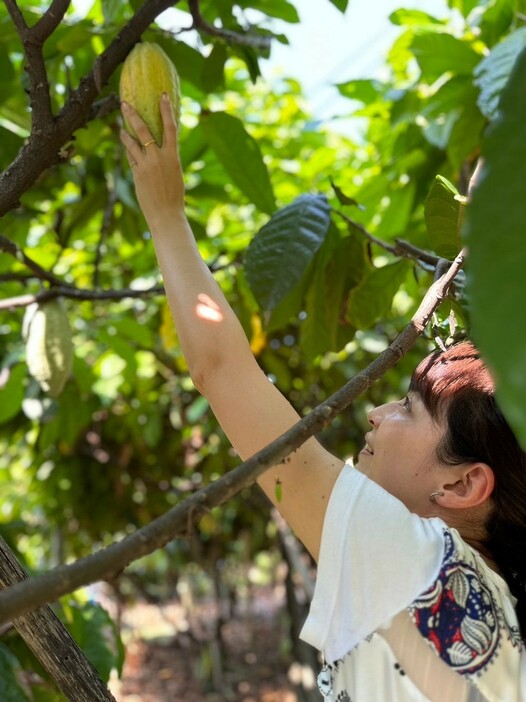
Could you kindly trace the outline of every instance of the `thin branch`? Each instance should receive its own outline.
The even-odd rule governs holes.
[[[440,262],[446,260],[425,250],[421,249],[402,239],[398,238],[394,240],[396,241],[395,252],[399,255],[404,255],[415,258],[432,266],[436,266],[440,265]]]
[[[177,536],[186,534],[193,524],[213,507],[223,503],[256,480],[267,469],[282,462],[292,452],[327,425],[354,400],[399,361],[422,334],[430,318],[446,295],[448,288],[463,263],[465,252],[462,250],[443,277],[432,284],[411,321],[388,348],[344,386],[298,422],[290,429],[242,464],[134,533],[98,552],[68,565],[62,566],[37,577],[12,586],[0,593],[0,624],[22,615],[81,587],[93,582],[114,577],[131,562],[162,547]]]
[[[368,240],[394,255],[398,257],[404,257],[436,267],[443,259],[429,252],[419,248],[401,239],[396,239],[394,245],[380,239],[372,234],[360,223],[355,221],[339,210],[335,208],[331,208],[333,212],[339,215],[348,225],[362,233]]]
[[[28,29],[28,26],[18,5],[16,0],[3,0],[6,7],[18,33],[22,40],[23,40]]]
[[[0,274],[0,283],[7,282],[15,282],[26,283],[30,280],[35,279],[36,275],[17,273],[7,273],[3,274]]]
[[[94,269],[93,284],[94,288],[99,288],[100,272],[100,265],[102,258],[102,253],[105,240],[110,230],[113,220],[114,211],[118,196],[116,187],[107,178],[108,186],[108,195],[106,204],[103,211],[103,217],[95,254]],[[120,163],[119,162],[116,178],[120,178],[121,172]]]
[[[50,283],[55,286],[66,288],[72,287],[50,272],[45,270],[41,266],[28,256],[13,242],[3,235],[0,235],[0,251],[3,251],[9,254],[25,265],[30,270],[34,273],[37,278]]]
[[[42,45],[58,26],[62,20],[67,10],[71,3],[71,0],[53,0],[51,4],[45,13],[31,29],[31,35],[34,40]]]
[[[6,299],[0,301],[0,311],[5,310],[10,310],[22,307],[26,307],[34,303],[42,303],[48,300],[59,297],[70,298],[78,301],[93,300],[120,300],[128,298],[141,298],[148,295],[165,295],[165,290],[163,286],[155,286],[144,289],[100,290],[95,290],[76,288],[72,286],[56,285],[38,293],[23,295]]]
[[[261,35],[246,33],[243,34],[239,32],[217,27],[208,23],[201,15],[199,5],[199,0],[188,0],[189,9],[193,19],[193,23],[192,28],[210,36],[218,38],[226,42],[245,46],[264,51],[269,49],[271,44],[271,37],[267,35]]]
[[[91,121],[95,119],[100,119],[120,108],[120,101],[119,96],[115,93],[111,93],[111,94],[93,103],[89,112],[87,121]]]
[[[25,69],[29,75],[30,83],[29,91],[32,122],[31,132],[36,136],[41,136],[46,129],[52,128],[52,114],[49,83],[42,50],[45,37],[41,38],[36,30],[41,20],[33,27],[29,28],[15,0],[6,0],[6,5],[20,37],[26,57]],[[42,19],[49,13],[48,9]],[[58,4],[54,1],[51,6]]]

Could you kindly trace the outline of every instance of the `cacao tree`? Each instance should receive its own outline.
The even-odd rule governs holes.
[[[357,78],[337,86],[349,103],[349,119],[361,119],[366,125],[357,144],[319,124],[314,127],[296,80],[263,80],[260,67],[282,36],[273,30],[273,18],[295,24],[301,4],[280,0],[269,2],[94,2],[82,13],[68,2],[6,2],[0,8],[3,43],[0,84],[0,252],[0,533],[32,573],[89,554],[153,520],[239,463],[206,405],[190,381],[165,299],[149,234],[134,197],[132,181],[119,141],[118,89],[121,63],[139,39],[157,44],[177,66],[181,83],[181,156],[186,177],[188,213],[201,251],[243,324],[262,368],[304,415],[368,366],[395,338],[414,313],[438,271],[468,242],[466,274],[460,273],[421,339],[361,397],[324,427],[318,437],[338,455],[351,455],[361,446],[367,407],[403,393],[412,368],[428,349],[465,333],[473,335],[497,373],[502,404],[519,435],[524,437],[524,333],[517,307],[523,299],[523,216],[526,11],[524,0],[450,0],[444,18],[401,7],[389,19],[401,30],[387,57],[388,78]],[[259,494],[246,487],[241,497],[211,510],[196,526],[198,552],[182,539],[129,568],[147,579],[149,568],[179,574],[191,560],[214,573],[219,556],[230,563],[261,551],[276,546]],[[16,670],[38,666],[12,633],[0,647],[1,677],[14,699],[62,699],[53,692],[20,687]],[[51,361],[52,384],[39,378],[32,313],[44,316],[59,303],[62,317],[53,345],[40,334],[37,341],[46,362]],[[80,638],[82,628],[111,626],[103,613],[93,616],[87,605],[63,601],[63,618]],[[486,166],[472,205],[466,208],[468,183],[482,151]],[[122,661],[121,648],[95,650],[94,661]],[[170,30],[158,16],[171,5],[179,11]],[[58,356],[74,350],[57,383]],[[346,0],[332,1],[344,13]]]

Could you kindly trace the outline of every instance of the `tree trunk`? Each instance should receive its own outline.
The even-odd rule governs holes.
[[[72,702],[116,702],[92,665],[87,659],[73,638],[48,605],[13,620],[13,625],[68,700]],[[0,590],[27,578],[27,575],[4,540],[0,536]]]

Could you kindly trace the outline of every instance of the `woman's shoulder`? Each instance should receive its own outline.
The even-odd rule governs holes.
[[[442,563],[435,582],[413,602],[409,610],[412,619],[423,637],[436,649],[436,653],[452,668],[463,675],[473,675],[479,673],[494,661],[504,641],[519,653],[523,647],[515,609],[516,603],[505,580],[488,566],[481,554],[464,541],[457,530],[445,526],[443,530],[445,545]]]

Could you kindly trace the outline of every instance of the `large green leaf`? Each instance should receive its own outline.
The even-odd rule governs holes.
[[[461,75],[470,75],[475,67],[479,62],[481,57],[468,43],[449,34],[432,31],[417,31],[411,43],[411,48],[423,74],[424,80],[433,81],[448,72]]]
[[[460,228],[465,205],[455,186],[442,176],[438,175],[425,201],[425,218],[432,249],[440,256],[449,259],[454,259],[461,249]]]
[[[267,169],[257,142],[245,129],[241,120],[224,112],[209,112],[202,115],[201,123],[206,139],[215,152],[223,167],[237,187],[262,211],[271,214],[276,208],[275,198]]]
[[[478,101],[479,108],[486,117],[493,119],[496,115],[501,92],[508,79],[519,54],[526,46],[526,27],[522,27],[495,46],[489,54],[480,62],[475,71],[475,85],[480,88],[480,95]]]
[[[460,117],[465,107],[467,101],[476,99],[478,91],[473,87],[471,76],[455,76],[448,81],[441,85],[438,90],[424,101],[420,112],[426,120],[423,130],[424,135],[429,142],[440,149],[445,150],[447,146],[453,127]]]
[[[356,234],[340,239],[335,227],[331,226],[329,234],[317,255],[311,284],[308,289],[305,301],[306,320],[302,321],[300,343],[302,351],[306,358],[311,360],[324,353],[338,350],[338,332],[343,320],[345,298],[350,288],[354,287],[361,280],[365,266],[365,252],[362,238]],[[351,337],[354,330],[350,325],[346,325]]]
[[[260,307],[267,311],[274,309],[293,289],[297,285],[326,236],[330,225],[330,209],[326,196],[307,194],[299,197],[291,204],[280,210],[261,228],[249,245],[245,258],[245,270],[248,282]]]
[[[369,272],[358,286],[353,289],[349,298],[347,313],[347,320],[358,329],[368,329],[380,317],[388,312],[392,306],[393,298],[406,276],[408,269],[408,263],[404,261],[399,261],[380,268],[376,268]]]
[[[508,84],[503,91],[497,118],[488,130],[483,146],[484,169],[479,184],[474,193],[465,234],[469,250],[467,265],[468,293],[470,297],[474,339],[495,374],[499,401],[506,416],[522,445],[526,450],[526,326],[523,319],[526,294],[526,199],[523,194],[526,176],[526,49],[520,56]]]
[[[8,421],[17,415],[21,408],[24,395],[24,390],[23,381],[26,375],[26,368],[25,364],[19,364],[8,369],[6,368],[1,371],[2,375],[6,377],[5,382],[0,388],[0,424]]]

